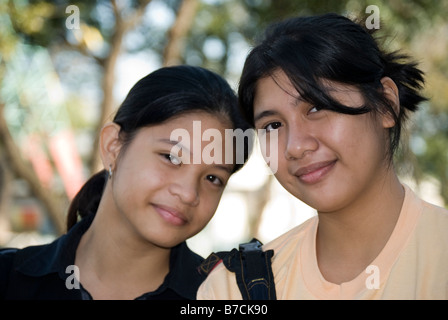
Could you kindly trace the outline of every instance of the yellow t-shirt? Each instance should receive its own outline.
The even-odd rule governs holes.
[[[274,253],[272,265],[278,300],[327,299],[448,299],[448,210],[423,201],[405,184],[405,197],[398,221],[386,245],[370,266],[353,280],[339,284],[330,283],[324,279],[319,270],[317,262],[315,242],[318,223],[318,217],[313,217],[264,246],[264,250],[274,249]],[[237,285],[234,273],[228,271],[221,262],[211,273],[200,287],[197,296],[199,300],[230,300],[242,298]]]

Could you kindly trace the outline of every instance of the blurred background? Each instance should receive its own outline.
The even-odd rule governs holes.
[[[18,247],[49,242],[65,232],[65,218],[69,202],[89,176],[101,169],[96,138],[99,128],[113,117],[115,110],[136,81],[161,66],[184,64],[203,66],[223,75],[236,90],[245,57],[256,39],[268,23],[292,16],[331,12],[367,17],[373,13],[365,9],[370,5],[376,5],[381,19],[379,32],[387,35],[385,46],[391,49],[401,48],[415,57],[427,75],[426,95],[432,100],[424,104],[409,124],[409,134],[403,137],[403,147],[396,160],[399,164],[401,178],[425,199],[441,206],[448,206],[448,1],[428,0],[331,1],[311,0],[125,0],[65,1],[0,0],[0,247]],[[191,248],[206,257],[212,250],[229,249],[255,237],[266,243],[315,214],[313,210],[290,195],[275,181],[256,151],[245,167],[231,178],[215,217],[203,231],[188,241]]]

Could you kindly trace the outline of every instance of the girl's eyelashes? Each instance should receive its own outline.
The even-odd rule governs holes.
[[[162,153],[161,155],[165,161],[166,161],[176,166],[178,166],[182,165],[182,160],[178,157],[172,154],[168,153]],[[223,179],[217,176],[212,174],[208,174],[205,178],[206,180],[219,187],[221,187],[225,185],[226,184],[225,179]]]
[[[318,107],[314,106],[313,107],[312,106],[308,112],[309,113],[314,113],[320,110]]]
[[[308,114],[316,113],[317,112],[324,109],[325,108],[315,105],[314,105],[310,107],[308,111]]]
[[[269,123],[262,128],[268,132],[275,130],[282,126],[281,122],[276,121],[274,122]]]
[[[161,156],[172,164],[178,166],[182,164],[182,162],[180,158],[172,154],[168,153],[165,153],[161,154]]]
[[[221,179],[214,175],[210,174],[206,176],[206,179],[215,185],[219,186],[223,186],[224,184],[224,183]]]

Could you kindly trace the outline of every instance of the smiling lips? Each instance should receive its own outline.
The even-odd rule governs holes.
[[[299,180],[307,184],[313,184],[318,182],[335,166],[336,160],[330,161],[325,161],[312,164],[308,166],[300,168],[293,174],[299,178]]]
[[[176,226],[181,226],[187,224],[187,220],[184,214],[176,209],[165,206],[153,204],[153,206],[155,209],[164,220],[169,223]]]

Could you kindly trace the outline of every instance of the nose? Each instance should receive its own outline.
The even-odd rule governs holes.
[[[198,206],[199,202],[198,183],[194,177],[178,177],[178,179],[169,186],[169,190],[171,194],[180,199],[182,203],[191,206]]]
[[[307,154],[311,153],[317,149],[319,145],[318,141],[311,133],[306,127],[295,125],[296,126],[290,126],[289,130],[287,131],[286,144],[284,155],[287,160],[295,160],[304,158]]]

